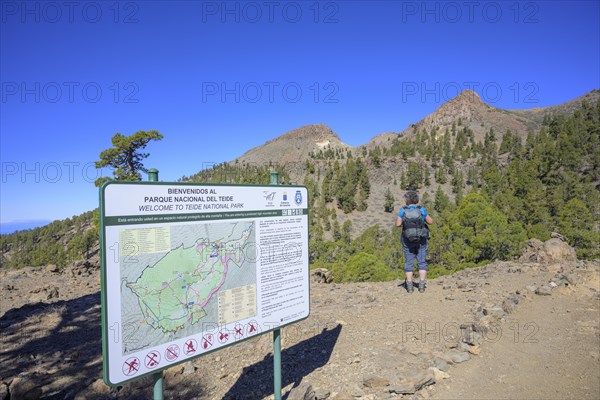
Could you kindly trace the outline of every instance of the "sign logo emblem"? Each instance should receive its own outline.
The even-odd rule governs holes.
[[[296,205],[301,205],[302,201],[302,195],[300,190],[297,190],[295,194],[295,201]]]
[[[263,191],[263,197],[268,201],[273,201],[274,197],[276,193],[276,192]]]

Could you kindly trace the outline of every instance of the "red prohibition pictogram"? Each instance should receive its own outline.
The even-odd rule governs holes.
[[[172,344],[166,349],[165,354],[165,358],[169,361],[173,361],[178,358],[180,352],[180,348],[176,344]]]
[[[140,362],[138,358],[136,357],[129,357],[124,363],[122,368],[123,374],[127,376],[131,376],[138,372],[140,367]]]
[[[247,324],[245,326],[245,330],[246,336],[248,336],[255,335],[259,333],[259,326],[258,324],[254,319]]]
[[[222,329],[219,333],[218,335],[218,339],[220,343],[226,343],[229,339],[229,333],[226,329]]]
[[[236,339],[240,339],[244,337],[244,327],[240,324],[239,323],[235,325],[234,330],[234,335]]]
[[[214,338],[213,334],[207,334],[203,336],[202,342],[202,346],[205,350],[211,347],[214,342]]]
[[[161,357],[159,352],[157,351],[150,351],[146,356],[144,362],[145,360],[145,366],[148,368],[153,368],[157,366],[160,362]]]
[[[195,353],[198,347],[197,342],[195,339],[190,339],[185,342],[183,351],[185,355],[189,355]]]

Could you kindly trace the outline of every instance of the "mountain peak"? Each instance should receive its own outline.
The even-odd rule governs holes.
[[[456,102],[460,103],[475,104],[484,104],[480,97],[475,91],[468,89],[466,89],[461,92],[455,97],[448,102],[449,103]]]
[[[282,164],[297,162],[303,162],[308,158],[311,151],[315,153],[330,148],[333,150],[340,149],[344,151],[352,147],[342,142],[338,135],[329,127],[323,124],[312,124],[302,126],[296,129],[289,131],[278,137],[248,151],[238,158],[239,161],[243,161],[263,164],[270,162],[274,162]]]
[[[480,136],[484,134],[484,130],[489,128],[484,128],[485,122],[491,118],[493,112],[499,110],[482,101],[480,97],[475,91],[466,89],[460,92],[457,96],[442,104],[431,114],[427,116],[413,126],[418,129],[430,131],[435,127],[439,128],[438,135],[443,134],[446,128],[450,129],[455,124],[462,124],[469,127],[474,131],[476,136]],[[514,131],[515,126],[510,126]]]
[[[273,140],[302,140],[315,141],[315,143],[331,140],[336,141],[341,141],[338,135],[334,133],[331,128],[324,124],[311,124],[302,126],[299,128],[289,131]]]

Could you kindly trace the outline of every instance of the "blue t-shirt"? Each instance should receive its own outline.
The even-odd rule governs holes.
[[[424,222],[428,214],[425,208],[421,207],[417,205],[410,205],[406,208],[412,209],[420,207],[421,209],[422,221]],[[399,210],[398,215],[400,218],[404,218],[405,212],[405,211],[404,207]]]

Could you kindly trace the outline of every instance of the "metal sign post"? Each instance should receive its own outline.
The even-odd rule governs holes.
[[[163,394],[164,378],[162,370],[153,374],[153,400],[163,400]],[[158,176],[159,170],[152,168],[148,170],[148,181],[154,182],[158,182]]]
[[[281,333],[279,328],[275,328],[273,332],[273,350],[274,372],[274,396],[275,400],[281,400],[282,379],[281,364]],[[270,174],[270,185],[278,185],[278,171],[272,170]]]

